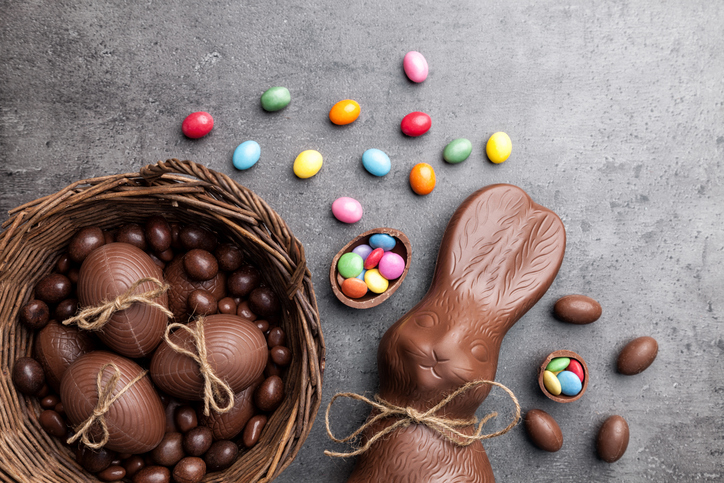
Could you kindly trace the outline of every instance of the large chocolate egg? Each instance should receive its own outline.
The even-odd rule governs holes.
[[[229,412],[221,414],[211,410],[209,417],[201,415],[201,424],[208,427],[212,430],[213,436],[215,441],[235,438],[244,428],[249,419],[254,415],[253,395],[255,390],[264,378],[259,378],[250,386],[241,392],[234,395],[234,406]]]
[[[140,454],[151,450],[157,446],[163,438],[166,424],[163,405],[153,386],[149,377],[145,376],[131,386],[112,404],[104,416],[110,438],[104,448],[122,453]],[[121,374],[113,392],[115,396],[144,370],[132,361],[116,354],[104,351],[94,351],[79,358],[66,371],[61,382],[60,395],[68,419],[74,427],[80,426],[93,412],[98,402],[97,376],[102,367],[107,363],[115,363]],[[102,383],[106,385],[114,373],[113,367],[106,367],[103,372]],[[95,424],[91,433],[91,440],[98,441],[103,437],[99,426]]]
[[[147,254],[135,246],[123,243],[112,243],[96,249],[85,259],[80,270],[77,290],[79,302],[82,308],[89,306],[97,306],[126,292],[132,284],[143,278],[152,277],[163,282],[163,273]],[[98,334],[99,338],[111,348],[122,355],[133,358],[142,357],[151,354],[162,339],[168,319],[164,313],[156,307],[142,303],[134,303],[130,308],[115,313]],[[151,282],[145,282],[136,288],[135,293],[139,294],[157,289],[156,285]],[[165,293],[153,300],[166,308],[168,299]]]
[[[203,281],[192,280],[186,273],[184,269],[183,257],[178,257],[169,264],[165,271],[166,279],[171,288],[168,293],[169,310],[174,314],[175,321],[181,323],[186,323],[189,317],[187,301],[190,294],[196,290],[202,289],[211,293],[217,301],[221,299],[225,296],[226,275],[220,271],[213,278]]]
[[[263,334],[254,323],[235,315],[217,314],[204,318],[205,344],[208,356],[208,361],[214,373],[228,384],[235,394],[241,392],[252,384],[263,371],[267,362],[268,352],[266,341]],[[152,357],[150,368],[151,377],[160,390],[181,399],[192,400],[202,400],[204,393],[204,381],[197,362],[190,357],[174,351],[164,340]],[[192,352],[197,353],[191,333],[178,329],[169,336],[171,342]],[[187,325],[191,328],[195,328],[197,322],[193,321]]]
[[[96,349],[95,341],[91,333],[71,326],[64,326],[55,321],[51,321],[37,334],[34,347],[35,357],[40,363],[45,373],[47,383],[55,392],[59,391],[61,381],[64,371],[79,357]]]

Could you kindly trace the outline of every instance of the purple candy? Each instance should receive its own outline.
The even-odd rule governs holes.
[[[366,260],[369,255],[373,250],[372,247],[366,244],[363,244],[358,246],[352,250],[352,253],[356,253],[362,257],[363,261]]]
[[[386,252],[381,259],[377,267],[381,275],[388,280],[398,279],[404,271],[405,267],[405,261],[401,256],[393,252]]]

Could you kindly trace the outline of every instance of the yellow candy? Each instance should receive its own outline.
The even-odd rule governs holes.
[[[298,155],[294,163],[293,169],[296,176],[303,179],[309,178],[317,174],[322,167],[323,159],[322,155],[318,151],[312,150],[305,150]]]
[[[365,282],[370,291],[379,294],[384,292],[387,290],[389,283],[387,279],[386,279],[380,274],[378,269],[371,269],[366,271],[364,276]]]
[[[543,379],[545,388],[552,394],[556,396],[561,395],[561,386],[560,382],[556,376],[552,372],[548,371],[544,371]]]
[[[503,132],[495,132],[489,139],[486,146],[486,153],[491,162],[498,164],[507,160],[511,153],[512,149],[512,143],[509,136]]]

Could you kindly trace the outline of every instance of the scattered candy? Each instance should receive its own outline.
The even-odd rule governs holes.
[[[355,199],[348,197],[340,197],[333,202],[332,207],[332,212],[336,219],[344,223],[355,223],[361,219],[363,215],[363,209],[360,203]]]
[[[184,135],[192,139],[198,139],[208,134],[212,130],[214,122],[212,117],[208,112],[198,111],[200,112],[195,112],[187,116],[182,123],[182,131]]]
[[[367,285],[364,280],[360,280],[359,278],[348,278],[343,281],[341,288],[342,292],[348,297],[353,299],[357,299],[363,297],[368,291]]]
[[[658,345],[656,340],[651,337],[645,336],[633,340],[626,345],[621,351],[617,360],[617,368],[619,373],[626,375],[633,375],[638,374],[648,368],[654,361],[658,352]]]
[[[250,140],[242,143],[235,149],[232,160],[235,168],[239,170],[245,170],[250,168],[258,162],[261,152],[260,146],[257,142]]]
[[[338,271],[343,278],[354,278],[362,272],[364,263],[362,259],[359,255],[349,252],[351,253],[346,253],[339,258],[337,266]]]
[[[303,179],[309,178],[317,174],[322,167],[323,159],[322,155],[318,151],[312,150],[305,150],[298,155],[294,163],[293,169],[296,176]]]
[[[543,376],[544,380],[544,385],[547,390],[552,394],[556,396],[561,395],[561,384],[557,377],[553,373],[549,371],[545,371]]]
[[[507,160],[511,153],[512,149],[512,143],[509,136],[503,132],[495,132],[489,139],[486,146],[486,152],[490,161],[496,164],[499,164]]]
[[[553,372],[559,372],[567,368],[571,361],[569,358],[561,357],[552,359],[548,365],[547,364],[546,370]]]
[[[289,90],[285,87],[281,87],[273,87],[264,92],[261,97],[261,103],[262,107],[265,111],[272,112],[278,111],[286,107],[291,102],[291,96]]]
[[[620,459],[627,449],[629,441],[630,433],[629,427],[625,419],[618,415],[608,417],[599,430],[596,444],[598,456],[605,462],[612,463]]]
[[[405,73],[410,80],[416,83],[421,83],[427,78],[429,70],[427,62],[424,56],[420,53],[416,51],[410,51],[405,56],[403,60],[403,66]]]
[[[435,186],[436,182],[435,172],[431,165],[424,163],[419,163],[412,168],[409,177],[411,187],[414,192],[419,195],[426,195],[432,192]]]
[[[393,252],[385,252],[378,264],[378,269],[381,275],[388,280],[393,280],[399,278],[404,271],[405,265],[404,259],[399,255]]]
[[[382,248],[375,248],[364,261],[364,270],[368,270],[372,269],[376,267],[383,256],[385,252]]]
[[[555,452],[561,449],[563,442],[563,438],[561,430],[555,419],[543,410],[536,409],[532,409],[526,413],[524,420],[525,429],[534,445],[543,450],[551,452]]]
[[[355,101],[350,99],[346,99],[338,102],[333,106],[329,113],[329,118],[331,122],[337,125],[346,125],[352,123],[359,117],[361,108],[359,104]]]
[[[582,387],[582,381],[577,375],[570,371],[564,370],[556,376],[560,384],[562,393],[568,396],[575,396],[581,391]]]
[[[389,281],[380,274],[378,269],[371,269],[366,272],[365,277],[365,282],[369,290],[375,293],[379,294],[385,292],[389,285]]]
[[[373,250],[372,246],[365,244],[363,244],[356,247],[351,251],[359,255],[364,259],[365,261],[368,256]]]
[[[562,321],[578,325],[589,324],[599,319],[602,314],[602,307],[597,301],[590,297],[582,295],[573,294],[562,297],[555,304],[554,309],[554,313],[557,318]]]
[[[380,233],[370,236],[369,243],[370,247],[374,249],[381,248],[385,251],[390,251],[396,246],[396,242],[395,238],[387,234]]]
[[[443,152],[443,157],[445,161],[451,164],[456,164],[465,161],[470,155],[472,151],[472,144],[468,139],[460,138],[452,141],[446,146]]]
[[[404,117],[401,122],[401,129],[404,134],[411,137],[416,137],[424,134],[431,128],[431,120],[430,116],[422,112],[415,111],[409,114]]]
[[[362,162],[365,169],[372,175],[380,177],[388,174],[391,168],[391,162],[389,156],[381,150],[374,148],[364,151],[362,158]]]

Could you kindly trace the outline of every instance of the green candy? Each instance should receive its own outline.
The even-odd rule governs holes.
[[[560,357],[562,358],[556,358],[552,359],[546,367],[546,370],[556,373],[557,372],[562,371],[567,368],[570,363],[570,358]]]
[[[280,110],[286,107],[291,102],[291,96],[289,90],[285,87],[272,87],[263,93],[261,97],[261,103],[262,107],[265,111],[272,112]]]
[[[472,149],[472,143],[467,139],[461,137],[450,142],[445,148],[443,153],[443,157],[446,162],[453,164],[459,163],[465,160],[470,156]]]
[[[338,261],[337,266],[338,272],[345,278],[353,278],[362,273],[364,266],[364,262],[361,256],[351,252],[343,254]]]

